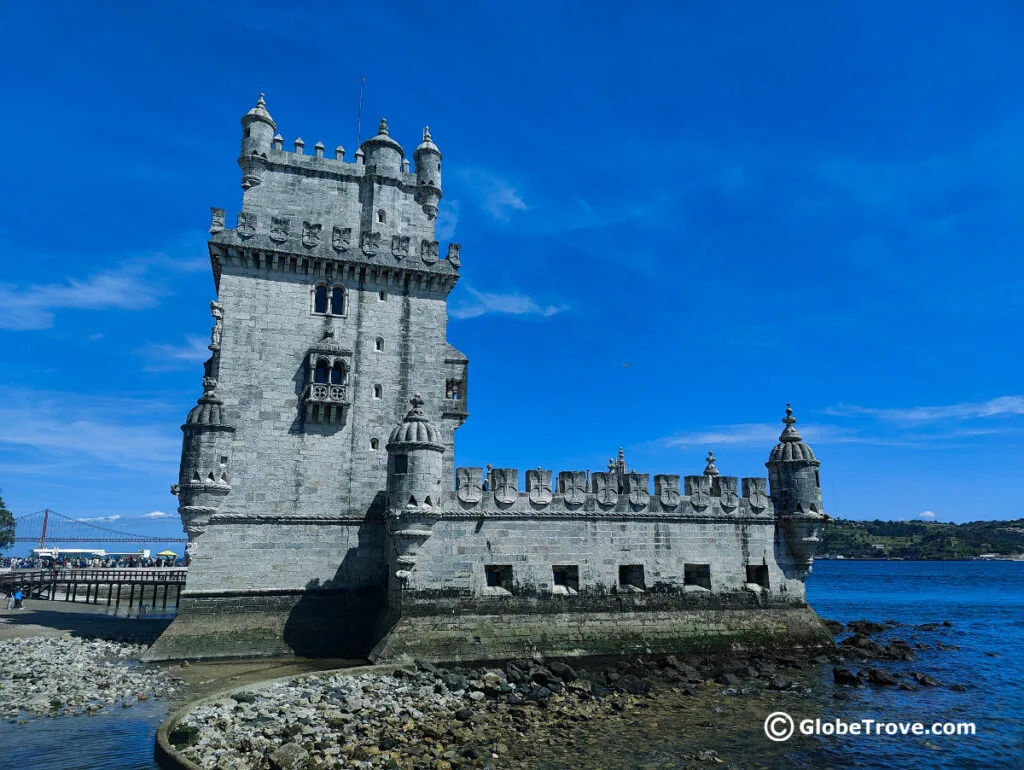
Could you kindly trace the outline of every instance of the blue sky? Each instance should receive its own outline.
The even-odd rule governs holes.
[[[0,235],[0,489],[17,515],[48,507],[77,518],[103,517],[130,531],[175,532],[174,505],[181,422],[199,394],[214,290],[204,243],[211,204],[237,212],[239,121],[261,90],[285,140],[355,147],[359,74],[365,73],[364,137],[383,114],[410,155],[426,122],[445,157],[441,234],[462,244],[463,276],[451,298],[449,339],[471,357],[471,418],[458,434],[457,464],[597,469],[622,445],[631,464],[646,472],[700,473],[709,447],[729,475],[762,475],[788,400],[821,461],[826,508],[845,517],[956,521],[1024,516],[1017,489],[1023,471],[1024,379],[1020,361],[1024,275],[1024,106],[1019,87],[1024,61],[1024,10],[1016,3],[634,3],[513,3],[300,4],[22,3],[7,8],[0,57],[7,78],[3,114],[8,147]]]

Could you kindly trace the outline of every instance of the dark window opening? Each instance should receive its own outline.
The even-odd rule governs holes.
[[[460,379],[453,379],[451,378],[446,380],[446,389],[445,398],[452,400],[461,400],[463,393],[463,381]]]
[[[377,215],[377,219],[378,223],[385,223],[386,219],[386,215],[384,210],[378,210]]]
[[[382,385],[376,383],[373,387],[373,397],[378,399],[382,397]]]
[[[705,564],[701,565],[697,564],[686,564],[684,567],[684,586],[698,586],[710,590],[711,586],[710,565]]]
[[[248,138],[251,136],[251,130],[250,128],[246,128],[245,131],[245,137]]]
[[[428,507],[432,507],[433,505],[432,501],[430,495],[426,496],[424,502]]]
[[[553,575],[553,583],[556,588],[561,587],[576,593],[579,589],[579,568],[575,565],[560,565],[552,567]]]
[[[314,383],[325,384],[328,384],[329,373],[330,369],[326,361],[318,361],[314,373]]]
[[[386,291],[382,289],[378,293],[378,297],[379,301],[386,301],[387,297],[387,295]]]
[[[335,315],[343,315],[345,311],[345,293],[343,288],[339,287],[334,287],[331,296],[331,313]]]
[[[314,313],[319,313],[326,314],[328,309],[328,303],[327,288],[324,284],[316,287],[315,291],[314,308]]]
[[[394,474],[404,474],[408,472],[408,455],[400,454],[394,456]]]
[[[769,589],[769,574],[767,565],[746,565],[746,582],[758,585],[766,589]]]
[[[409,505],[416,506],[417,504],[416,498],[414,496],[410,496],[409,501],[408,500]]]
[[[513,569],[512,565],[485,565],[485,574],[487,587],[492,588],[501,588],[511,592],[513,587]]]
[[[379,337],[375,341],[375,350],[381,353],[384,349],[384,339]]]
[[[370,442],[370,446],[371,450],[378,450],[379,446],[379,441],[377,438],[373,438]]]
[[[645,584],[644,569],[643,565],[619,565],[619,585],[622,587],[631,587],[636,589],[645,590]]]
[[[344,365],[339,362],[335,364],[331,370],[331,376],[330,378],[331,384],[340,385],[345,383],[345,372]]]

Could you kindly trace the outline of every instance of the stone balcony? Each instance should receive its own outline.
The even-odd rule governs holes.
[[[341,422],[344,417],[345,409],[351,405],[351,399],[346,385],[320,383],[313,383],[306,386],[303,395],[307,421],[322,423],[332,423]]]

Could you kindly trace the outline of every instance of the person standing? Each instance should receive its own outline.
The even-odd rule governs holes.
[[[14,603],[14,609],[24,609],[23,604],[23,592],[18,588],[13,595]]]

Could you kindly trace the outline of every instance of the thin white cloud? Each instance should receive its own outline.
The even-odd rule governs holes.
[[[777,442],[778,436],[780,431],[774,427],[763,424],[740,424],[729,426],[721,426],[708,431],[685,433],[662,439],[658,443],[665,447],[687,447],[696,446],[713,448],[717,446],[756,445],[765,445]]]
[[[524,211],[529,208],[521,195],[511,183],[488,171],[477,168],[470,168],[459,171],[459,177],[466,186],[480,208],[496,220],[503,223],[508,221],[514,212]]]
[[[75,521],[82,522],[112,522],[122,518],[120,515],[114,514],[114,515],[94,517],[90,517],[76,518]]]
[[[168,518],[172,516],[171,514],[165,512],[159,511],[153,511],[144,515],[140,518],[153,519],[157,519]]]
[[[530,297],[516,293],[504,294],[480,292],[467,286],[467,291],[473,296],[471,301],[451,306],[448,314],[455,319],[467,319],[489,314],[526,315],[549,317],[565,311],[569,307],[562,305],[541,305]]]
[[[923,511],[918,514],[920,518],[929,519],[933,519],[937,516],[934,512],[930,511]]]
[[[0,388],[0,450],[19,457],[28,449],[38,451],[47,457],[46,465],[60,466],[88,464],[89,468],[110,467],[137,471],[146,466],[172,472],[180,454],[181,439],[175,428],[177,423],[170,413],[161,421],[161,414],[169,410],[159,400],[134,397],[91,397],[72,392],[33,392],[29,389]]]
[[[460,203],[456,200],[452,200],[447,202],[440,207],[435,225],[435,236],[437,240],[442,242],[449,241],[454,237],[459,216],[460,210]]]
[[[829,409],[825,412],[834,416],[868,415],[876,417],[881,420],[897,422],[920,423],[947,420],[961,420],[978,419],[1006,415],[1024,415],[1024,396],[1004,396],[981,402],[968,402],[950,405],[926,407],[896,408],[873,408],[842,404]]]
[[[195,335],[188,335],[184,344],[180,345],[151,343],[138,351],[153,361],[145,367],[145,371],[163,371],[179,368],[186,365],[204,362],[210,357],[209,339]]]

